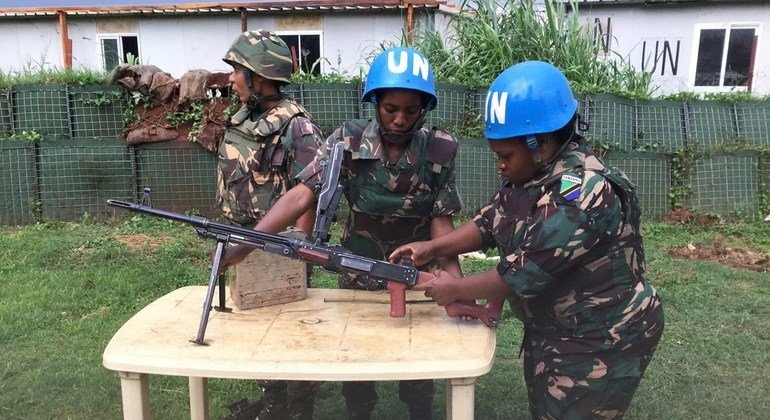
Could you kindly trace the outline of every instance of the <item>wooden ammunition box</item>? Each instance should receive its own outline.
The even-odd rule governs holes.
[[[237,264],[230,269],[230,288],[232,300],[239,308],[243,310],[301,300],[307,298],[307,263],[255,249],[241,263]],[[305,240],[306,236],[301,230],[292,228],[279,235]]]

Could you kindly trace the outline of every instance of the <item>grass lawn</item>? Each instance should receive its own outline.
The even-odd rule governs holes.
[[[86,219],[79,223],[49,223],[20,227],[0,227],[0,355],[0,419],[117,419],[122,417],[120,386],[117,374],[101,366],[102,353],[110,338],[134,313],[157,298],[183,285],[204,285],[208,278],[209,253],[215,242],[199,240],[192,229],[159,219],[133,218],[103,222]],[[738,269],[707,261],[673,259],[667,249],[712,241],[719,234],[725,245],[770,253],[770,223],[756,222],[714,227],[707,229],[651,223],[644,226],[649,278],[663,297],[667,325],[660,345],[627,415],[629,419],[766,418],[770,407],[770,273]],[[521,337],[521,325],[506,308],[498,332],[496,360],[491,372],[480,378],[476,393],[476,417],[480,419],[512,419],[529,418],[518,350]],[[151,405],[154,416],[160,419],[189,419],[187,378],[150,376]],[[254,382],[212,379],[210,385],[212,419],[227,415],[226,405],[240,397],[257,398],[258,392]],[[316,419],[337,419],[346,417],[339,383],[324,383],[316,405]],[[406,408],[398,399],[397,383],[379,382],[381,400],[373,416],[378,419],[406,419]],[[440,383],[433,408],[436,419],[444,417],[444,387]],[[337,281],[330,275],[319,272],[313,279],[313,287],[334,287]],[[465,260],[464,271],[471,273],[493,267],[493,262]]]

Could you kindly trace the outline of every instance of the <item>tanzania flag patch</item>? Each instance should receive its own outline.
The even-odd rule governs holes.
[[[580,187],[582,184],[582,179],[577,176],[568,174],[564,174],[561,178],[560,194],[567,200],[570,201],[577,199],[579,195],[580,191]]]

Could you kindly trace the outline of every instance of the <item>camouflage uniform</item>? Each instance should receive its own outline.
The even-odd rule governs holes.
[[[274,107],[253,119],[248,108],[245,104],[231,119],[223,141],[219,148],[218,191],[217,202],[226,218],[241,225],[254,226],[278,198],[295,185],[294,179],[307,164],[312,161],[321,142],[321,132],[304,108],[293,100],[285,98]]]
[[[388,164],[377,121],[355,120],[347,122],[333,133],[319,150],[315,160],[300,174],[299,179],[312,188],[319,182],[324,163],[328,158],[328,152],[336,142],[343,141],[345,150],[340,177],[344,185],[350,211],[344,228],[342,245],[356,254],[383,260],[399,246],[410,242],[430,239],[430,226],[432,217],[453,215],[460,210],[461,205],[455,182],[454,160],[459,143],[451,134],[435,128],[431,130],[423,128],[416,132],[398,163]],[[430,418],[434,386],[432,380],[400,381],[399,398],[408,405],[412,419]],[[368,417],[378,400],[374,382],[343,382],[343,390],[350,419]],[[360,277],[340,276],[339,287],[371,290],[382,289],[385,285],[368,282]]]
[[[640,211],[634,188],[624,174],[608,169],[588,150],[584,139],[570,143],[562,154],[539,175],[518,189],[504,181],[491,204],[480,210],[474,219],[482,234],[485,247],[497,246],[503,259],[496,268],[513,294],[509,302],[514,312],[525,324],[525,337],[522,344],[525,375],[532,417],[537,419],[618,418],[622,417],[654,352],[663,330],[663,313],[658,293],[643,277],[645,267],[640,228]]]
[[[296,184],[295,178],[306,165],[313,160],[317,150],[322,142],[322,133],[305,109],[291,98],[282,97],[275,106],[256,115],[260,100],[253,91],[249,99],[230,120],[223,141],[219,147],[218,184],[217,202],[226,218],[238,225],[251,228],[262,218],[267,210],[285,193]],[[240,65],[261,76],[276,82],[279,86],[288,82],[292,69],[291,55],[285,43],[273,33],[265,31],[248,31],[238,37],[222,59],[230,65]],[[301,381],[257,381],[263,392],[262,401],[264,407],[259,414],[259,419],[299,419],[312,418],[315,393],[320,389],[321,382]]]

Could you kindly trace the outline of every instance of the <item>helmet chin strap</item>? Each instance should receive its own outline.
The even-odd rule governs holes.
[[[410,130],[404,133],[397,133],[386,130],[380,118],[380,116],[377,106],[376,97],[372,97],[372,102],[375,106],[376,110],[376,120],[378,124],[381,136],[383,139],[395,144],[403,144],[411,140],[416,132],[422,128],[428,110],[424,108],[421,111],[420,115]]]
[[[251,112],[260,111],[263,109],[260,105],[262,101],[269,100],[279,100],[284,98],[285,94],[281,93],[270,95],[258,95],[255,91],[253,87],[252,77],[253,73],[250,69],[244,68],[243,73],[246,79],[246,83],[250,93],[246,105]]]
[[[525,139],[527,146],[530,151],[535,166],[538,171],[544,167],[549,165],[558,158],[575,136],[576,132],[576,127],[572,125],[569,137],[567,140],[562,143],[552,157],[545,163],[542,162],[541,151],[537,139],[535,135],[529,135],[525,137]],[[579,117],[578,119],[577,123],[580,123]]]

